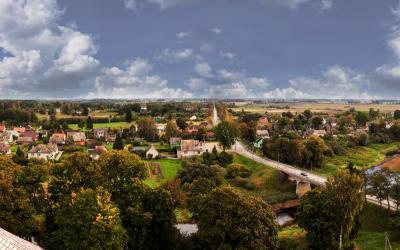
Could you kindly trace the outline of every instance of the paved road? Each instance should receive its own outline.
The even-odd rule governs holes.
[[[288,174],[291,176],[307,181],[315,185],[325,186],[326,182],[327,182],[327,178],[307,171],[296,168],[286,164],[281,163],[265,158],[259,156],[255,154],[246,148],[238,141],[232,146],[232,151],[233,151],[241,155],[251,159],[262,164],[264,164]],[[379,200],[373,196],[367,195],[367,201],[374,204],[379,205]],[[391,210],[396,211],[396,205],[395,201],[391,200],[389,202]],[[387,208],[387,200],[382,201],[382,206]],[[304,172],[307,176],[302,175]]]
[[[239,154],[251,159],[262,164],[264,164],[281,171],[291,176],[311,183],[315,185],[320,185],[324,186],[326,184],[327,178],[304,170],[293,167],[292,166],[275,161],[261,157],[255,154],[246,148],[237,140],[232,149],[232,150]]]

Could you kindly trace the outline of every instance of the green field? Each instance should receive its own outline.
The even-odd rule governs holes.
[[[148,179],[145,181],[147,185],[154,188],[159,186],[164,183],[175,178],[178,172],[181,168],[181,160],[169,159],[158,159],[154,160],[150,161],[153,162],[160,163],[163,174],[163,178],[158,180],[152,179]]]
[[[358,245],[360,250],[379,250],[384,249],[385,245],[385,232],[387,232],[393,249],[400,249],[400,234],[398,229],[394,229],[391,225],[391,220],[394,216],[394,213],[387,210],[376,205],[366,204],[360,218],[361,222],[361,229],[359,232],[359,236],[356,241]]]
[[[272,204],[282,202],[289,200],[296,199],[297,197],[295,193],[296,185],[282,178],[279,171],[267,166],[256,162],[251,159],[235,154],[234,155],[234,162],[244,165],[247,168],[252,171],[251,175],[248,179],[248,181],[255,185],[256,189],[252,190],[248,190],[244,188],[238,187],[242,192],[247,194],[252,195],[259,197],[268,203]]]
[[[123,122],[112,122],[108,123],[95,123],[93,124],[93,128],[129,128],[131,125],[131,123]],[[80,129],[78,126],[78,124],[70,124],[69,127],[70,129],[77,130],[87,130],[84,128],[85,129]]]
[[[347,154],[339,156],[335,156],[331,158],[326,159],[322,168],[314,171],[318,173],[325,176],[333,176],[337,169],[342,169],[346,167],[349,162],[353,162],[356,166],[362,169],[367,169],[376,165],[383,161],[385,159],[385,155],[388,151],[400,148],[400,143],[396,142],[397,143],[383,144],[372,144],[368,146],[359,146],[352,148],[348,149]]]

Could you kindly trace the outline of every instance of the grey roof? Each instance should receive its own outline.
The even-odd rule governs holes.
[[[42,250],[42,248],[36,245],[17,236],[5,230],[0,228],[0,249],[3,250]]]
[[[55,144],[50,143],[46,145],[44,144],[40,144],[32,148],[29,152],[30,153],[50,153],[58,151],[58,148],[56,144]]]

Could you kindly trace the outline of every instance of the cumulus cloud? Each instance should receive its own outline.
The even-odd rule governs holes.
[[[224,57],[230,59],[234,59],[236,55],[230,52],[228,52],[220,51],[219,55],[222,57]]]
[[[213,77],[212,73],[212,69],[211,67],[208,63],[204,62],[199,62],[201,63],[197,63],[194,68],[195,71],[199,76],[207,78]]]
[[[365,74],[356,72],[338,65],[334,65],[321,73],[321,76],[317,78],[299,77],[289,80],[289,87],[286,89],[277,89],[265,93],[263,97],[274,98],[311,98],[334,99],[375,99],[379,96],[371,96],[367,90],[371,90],[372,84],[371,79]]]
[[[0,45],[7,54],[0,62],[0,87],[2,96],[9,97],[8,92],[17,95],[46,96],[47,93],[64,93],[75,90],[89,77],[97,72],[100,62],[93,57],[98,51],[91,36],[80,32],[72,28],[58,24],[58,18],[62,13],[58,8],[56,0],[32,0],[28,1],[18,0],[2,0],[0,4]]]
[[[222,29],[217,27],[214,27],[211,31],[214,33],[218,35],[222,33]]]
[[[136,11],[138,7],[137,1],[135,0],[124,0],[124,4],[126,9]]]
[[[95,91],[89,93],[88,98],[188,98],[192,97],[192,94],[179,88],[170,88],[168,85],[168,81],[157,75],[151,73],[153,66],[145,59],[139,58],[133,61],[128,62],[125,68],[112,67],[103,69],[101,74],[96,78]]]
[[[320,4],[320,10],[323,11],[331,9],[333,5],[333,0],[322,0]]]
[[[188,31],[186,32],[181,32],[177,33],[177,37],[180,39],[182,39],[188,37],[192,35],[192,31]]]
[[[161,9],[167,9],[167,8],[175,6],[180,4],[184,4],[197,1],[198,0],[146,0],[149,2],[155,3],[159,5]]]
[[[162,61],[170,63],[181,62],[190,59],[194,58],[195,55],[193,50],[191,49],[184,49],[174,50],[167,48],[161,52],[161,54],[156,56],[156,59]]]
[[[200,90],[204,89],[207,85],[208,84],[204,79],[200,78],[191,78],[184,84],[192,90]]]
[[[236,82],[234,83],[230,83],[218,85],[215,85],[211,86],[205,90],[205,94],[207,97],[214,98],[249,98],[254,97],[254,94],[250,88],[244,84],[242,83]]]

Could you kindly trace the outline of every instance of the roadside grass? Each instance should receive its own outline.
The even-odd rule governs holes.
[[[396,142],[395,143],[383,144],[373,144],[366,146],[359,146],[352,148],[348,149],[346,155],[335,156],[331,158],[327,158],[324,163],[321,169],[313,170],[318,174],[330,177],[339,169],[344,169],[349,162],[354,162],[355,166],[361,169],[367,169],[376,165],[380,163],[385,159],[385,155],[388,151],[400,148],[400,143]]]
[[[392,227],[390,219],[397,216],[393,211],[389,211],[385,208],[380,208],[379,206],[367,203],[365,206],[363,211],[360,216],[361,226],[358,237],[356,241],[358,245],[360,250],[380,250],[385,248],[385,232],[387,232],[393,249],[400,249],[400,234],[397,229]]]
[[[268,166],[261,164],[250,159],[246,157],[234,154],[234,162],[241,164],[250,170],[251,170],[252,174],[247,180],[255,186],[255,189],[251,190],[241,187],[235,186],[244,193],[247,194],[256,196],[271,204],[282,202],[289,200],[296,199],[297,197],[295,192],[296,188],[296,184],[289,181],[282,176],[279,171]]]
[[[283,229],[278,233],[278,241],[280,245],[285,246],[285,249],[289,249],[304,250],[308,249],[305,237],[306,237],[306,231],[301,228],[296,224],[293,225],[288,227],[281,228]]]
[[[148,178],[145,181],[146,184],[153,188],[155,188],[166,182],[175,178],[178,172],[181,168],[181,162],[183,161],[176,159],[154,159],[156,160],[151,160],[151,162],[160,163],[161,169],[163,174],[163,178],[156,179],[152,179]]]

